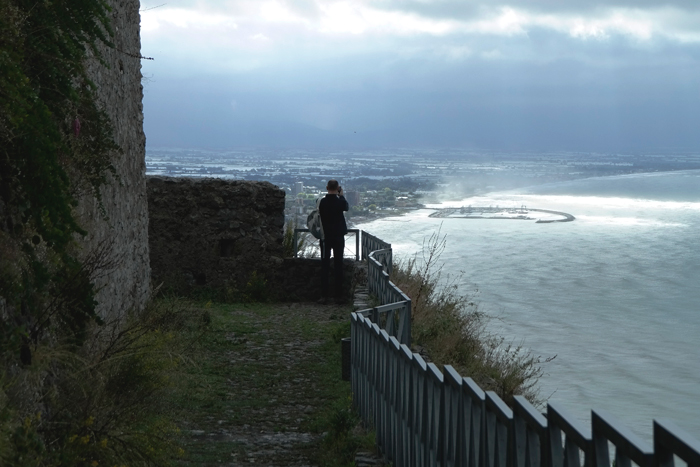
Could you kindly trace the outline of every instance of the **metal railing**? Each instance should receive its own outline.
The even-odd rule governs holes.
[[[360,246],[360,242],[361,230],[357,229],[348,229],[348,234],[354,234],[355,238],[355,260],[359,262],[361,253]],[[309,232],[309,229],[305,228],[295,228],[293,236],[293,245],[294,257],[297,257],[298,250],[299,233]],[[317,239],[309,234],[309,236],[316,244]],[[322,255],[322,251],[321,253],[318,255]],[[320,251],[320,244],[319,249]]]
[[[363,231],[362,236],[362,259],[364,260],[368,258],[371,253],[381,250],[385,251],[384,255],[388,256],[379,261],[385,265],[389,274],[392,272],[392,265],[391,244],[388,243],[368,233]]]
[[[387,255],[385,249],[371,252],[367,257],[368,275],[368,292],[379,300],[380,306],[358,312],[371,317],[372,321],[388,332],[390,336],[395,336],[401,344],[411,345],[411,299],[390,280],[387,266],[375,258],[375,254],[382,258],[391,260],[391,249]],[[363,231],[363,238],[367,235]]]
[[[355,233],[355,257],[358,262],[361,254],[363,259],[367,259],[369,292],[380,300],[381,305],[371,309],[363,310],[359,312],[371,317],[373,322],[377,323],[381,329],[385,329],[391,336],[396,336],[401,344],[411,345],[411,299],[389,280],[389,275],[392,270],[392,254],[391,245],[372,235],[359,229],[348,229],[348,233]],[[305,228],[294,228],[293,246],[296,258],[299,233],[310,232]]]
[[[583,424],[558,404],[549,403],[543,415],[522,396],[515,396],[512,408],[507,406],[495,392],[482,390],[471,378],[463,377],[450,365],[445,365],[442,372],[432,363],[428,363],[410,348],[411,300],[390,281],[385,267],[376,256],[391,257],[390,246],[373,236],[367,242],[368,248],[377,246],[379,251],[365,251],[365,237],[370,235],[363,232],[363,258],[367,258],[369,290],[380,300],[381,306],[351,313],[351,383],[355,405],[364,421],[375,428],[378,446],[389,462],[396,466],[538,467],[611,467],[611,458],[616,467],[673,467],[677,457],[689,467],[700,467],[700,442],[671,422],[654,420],[653,448],[608,414],[601,411],[592,411],[590,427]],[[612,457],[608,446],[614,449]]]

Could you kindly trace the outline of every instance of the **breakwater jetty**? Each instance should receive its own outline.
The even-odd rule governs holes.
[[[487,219],[529,220],[533,220],[537,223],[571,222],[576,219],[573,215],[563,212],[550,210],[529,208],[522,206],[518,208],[507,208],[496,206],[481,207],[475,206],[464,206],[452,208],[439,208],[429,217],[444,218]]]

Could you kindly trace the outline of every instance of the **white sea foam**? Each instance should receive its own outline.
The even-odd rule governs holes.
[[[637,217],[596,216],[581,215],[576,218],[581,222],[592,224],[624,226],[638,226],[661,227],[690,227],[686,224],[677,222],[669,222]]]

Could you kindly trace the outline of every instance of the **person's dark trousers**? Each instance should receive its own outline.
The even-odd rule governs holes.
[[[341,237],[327,238],[322,241],[322,292],[324,297],[328,297],[329,291],[330,263],[330,253],[333,252],[334,262],[335,284],[335,298],[342,298],[342,291],[344,276],[343,265],[344,243],[344,236]]]

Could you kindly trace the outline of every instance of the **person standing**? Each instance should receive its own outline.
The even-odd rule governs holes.
[[[327,182],[327,195],[319,202],[319,212],[323,229],[323,238],[321,247],[322,261],[322,290],[323,296],[321,301],[326,302],[329,294],[330,258],[331,251],[333,253],[334,261],[335,285],[335,297],[338,302],[342,301],[342,289],[344,277],[343,264],[343,256],[345,244],[344,237],[348,231],[345,219],[344,212],[349,210],[349,206],[343,194],[342,189],[337,180],[332,179]]]

